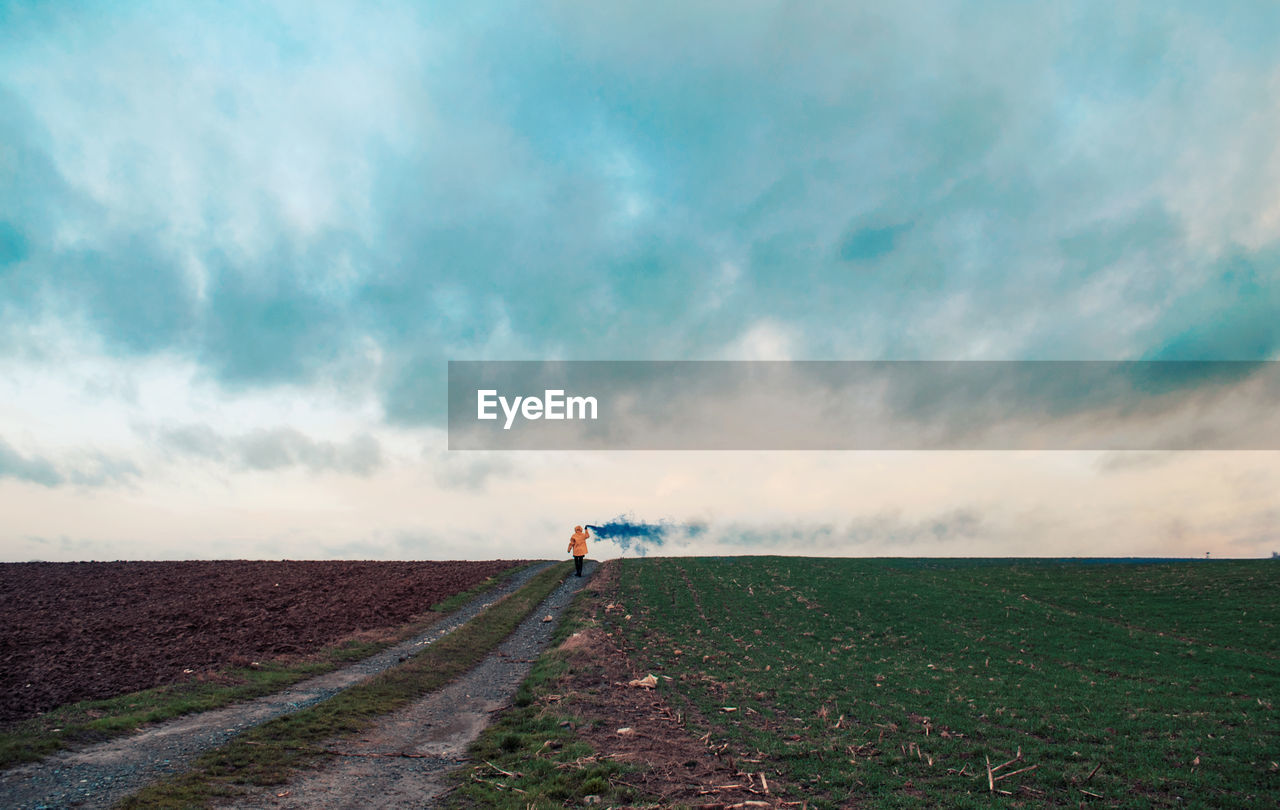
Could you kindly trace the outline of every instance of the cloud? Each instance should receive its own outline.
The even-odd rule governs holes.
[[[172,453],[228,464],[240,470],[271,471],[299,467],[315,472],[331,471],[363,477],[371,476],[383,467],[385,460],[380,442],[370,434],[359,434],[342,443],[314,439],[291,427],[264,428],[229,437],[221,435],[206,425],[196,424],[165,428],[158,432],[158,442]]]
[[[67,478],[72,483],[83,486],[96,487],[131,482],[142,475],[142,470],[131,460],[94,452],[87,460],[83,461],[69,472]]]
[[[778,553],[811,556],[832,552],[872,550],[881,555],[894,556],[902,549],[902,556],[924,552],[931,554],[941,550],[939,546],[949,544],[961,549],[989,536],[993,532],[985,523],[981,513],[973,509],[954,509],[934,516],[913,519],[893,511],[854,518],[845,523],[796,523],[787,525],[711,527],[709,535],[718,541],[739,547],[766,549]]]
[[[726,347],[722,353],[725,359],[755,361],[784,361],[794,359],[798,340],[795,331],[782,324],[770,319],[765,319],[752,325]]]
[[[226,384],[234,387],[290,383],[307,383],[333,378],[342,361],[359,351],[358,332],[349,325],[342,302],[333,300],[320,285],[307,278],[311,266],[327,264],[344,252],[343,239],[321,240],[300,255],[285,246],[253,262],[212,264],[205,297],[203,322],[198,351],[201,362]]]
[[[178,454],[213,460],[223,460],[228,455],[228,440],[208,426],[196,424],[162,429],[159,439],[161,445]]]
[[[20,262],[26,258],[29,253],[29,247],[25,235],[12,224],[7,222],[0,222],[0,271],[10,265]]]
[[[1267,52],[1237,46],[1277,21],[1260,9],[1252,25],[1203,17],[1193,4],[1098,14],[998,7],[803,10],[764,2],[741,8],[559,7],[502,15],[438,13],[428,25],[410,3],[301,12],[283,2],[252,13],[223,6],[161,17],[100,7],[58,16],[27,8],[10,19],[0,128],[17,172],[0,198],[0,281],[18,324],[54,318],[83,326],[120,354],[180,351],[229,388],[359,381],[382,396],[391,421],[439,424],[440,362],[449,357],[709,357],[743,336],[742,322],[773,325],[745,349],[907,357],[1143,356],[1168,343],[1167,355],[1256,357],[1276,349],[1266,316],[1275,280],[1259,274],[1256,295],[1211,274],[1223,246],[1239,244],[1239,261],[1269,267],[1266,193],[1280,168],[1268,115],[1242,117],[1280,76]],[[736,267],[733,307],[704,306],[708,285],[724,265]],[[1132,327],[1135,307],[1147,322],[1184,324],[1181,335]],[[1217,287],[1232,319],[1191,302]],[[849,264],[875,263],[881,272],[851,283]],[[386,364],[369,368],[363,341],[376,344]]]
[[[356,436],[344,444],[312,440],[293,428],[254,431],[238,439],[237,447],[241,462],[250,469],[269,470],[301,465],[313,471],[332,470],[358,475],[369,475],[382,465],[381,445],[370,434]]]
[[[516,474],[516,467],[506,454],[477,452],[460,453],[456,452],[441,452],[425,449],[423,455],[431,460],[436,484],[447,490],[461,490],[475,492],[484,492],[492,481],[510,478]]]
[[[69,484],[85,487],[100,487],[131,482],[141,474],[141,470],[132,461],[91,450],[70,453],[56,462],[40,455],[23,455],[0,437],[0,478],[11,478],[51,488]]]
[[[9,477],[49,487],[57,486],[63,482],[64,478],[52,463],[43,458],[24,456],[2,439],[0,439],[0,478]]]
[[[840,259],[851,262],[868,261],[879,258],[892,252],[900,236],[910,231],[910,223],[879,227],[869,226],[859,228],[850,233],[840,246]]]
[[[1280,358],[1280,292],[1276,271],[1280,264],[1280,241],[1264,250],[1253,252],[1235,249],[1211,265],[1206,282],[1177,299],[1149,329],[1157,343],[1151,352],[1152,358],[1163,360],[1264,360]]]

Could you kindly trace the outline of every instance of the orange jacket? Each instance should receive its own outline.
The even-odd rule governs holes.
[[[584,556],[588,553],[586,541],[589,537],[589,531],[585,529],[581,531],[577,531],[571,536],[568,551],[571,551],[574,556]]]

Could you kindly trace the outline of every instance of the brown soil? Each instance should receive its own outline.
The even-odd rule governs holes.
[[[385,717],[355,737],[331,740],[326,747],[332,757],[313,768],[296,773],[287,784],[226,800],[216,806],[249,810],[325,808],[329,810],[370,810],[437,806],[437,798],[448,789],[448,774],[468,759],[468,748],[490,721],[493,713],[508,706],[536,658],[548,647],[561,615],[597,565],[588,560],[584,578],[570,576],[481,663],[461,677],[399,711]]]
[[[172,682],[208,676],[212,672],[257,661],[304,656],[348,638],[367,638],[381,629],[406,624],[438,602],[513,566],[513,561],[455,562],[240,561],[192,561],[186,562],[46,563],[0,564],[0,722],[27,718],[72,701],[108,697]]]
[[[627,685],[650,674],[637,668],[624,649],[625,643],[602,622],[607,610],[617,599],[616,567],[607,563],[597,572],[584,604],[589,625],[568,638],[559,648],[567,653],[571,670],[553,690],[571,697],[566,709],[582,720],[578,733],[597,751],[597,757],[636,764],[640,769],[621,780],[643,794],[658,797],[661,806],[676,805],[709,808],[802,806],[802,802],[786,802],[778,795],[785,790],[778,771],[749,754],[743,755],[709,736],[699,737],[689,726],[706,726],[687,710],[677,711],[664,699],[662,677],[654,690]]]

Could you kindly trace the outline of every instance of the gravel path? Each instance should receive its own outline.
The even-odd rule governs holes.
[[[317,770],[299,773],[292,782],[221,806],[255,810],[266,808],[324,808],[328,810],[431,807],[447,785],[446,775],[465,761],[468,746],[489,722],[492,713],[508,706],[538,655],[546,648],[565,608],[598,566],[588,560],[582,579],[570,575],[501,645],[470,672],[401,711],[388,716],[357,739],[334,741],[332,748],[343,753]]]
[[[498,587],[479,596],[424,633],[347,667],[296,684],[286,690],[251,701],[164,722],[136,734],[75,751],[58,753],[42,761],[0,772],[0,807],[16,810],[42,810],[69,807],[108,807],[152,781],[184,771],[194,757],[219,746],[245,730],[279,716],[308,707],[400,662],[404,657],[452,632],[499,598],[516,590],[553,562],[528,567]]]

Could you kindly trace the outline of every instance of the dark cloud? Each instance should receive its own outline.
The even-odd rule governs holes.
[[[260,258],[235,260],[220,251],[207,257],[209,278],[206,300],[202,308],[196,350],[203,364],[229,387],[255,387],[286,383],[312,383],[332,380],[344,361],[360,350],[356,339],[360,333],[345,292],[334,287],[327,270],[336,261],[363,262],[362,248],[344,233],[319,234],[311,243],[296,247],[282,240]],[[381,313],[366,312],[374,322]]]
[[[20,262],[26,258],[29,253],[29,246],[25,235],[15,226],[8,222],[0,222],[0,274],[8,266]]]
[[[49,290],[47,278],[56,276],[45,247],[57,226],[76,222],[85,209],[85,202],[70,190],[47,151],[50,134],[34,118],[26,102],[0,82],[0,178],[0,283],[0,341],[14,348],[25,348],[24,327],[45,313]]]
[[[909,224],[875,227],[862,227],[850,233],[840,246],[840,258],[849,262],[868,261],[879,258],[892,252],[900,236],[911,230]]]
[[[57,272],[45,282],[58,288],[47,293],[50,300],[58,300],[71,317],[82,316],[96,327],[97,334],[119,353],[142,355],[173,349],[187,350],[193,340],[192,327],[197,321],[198,310],[194,288],[182,271],[177,256],[148,233],[126,232],[110,236],[90,249],[63,252],[51,260]]]
[[[1150,354],[1154,360],[1223,360],[1258,361],[1274,359],[1280,351],[1280,279],[1280,241],[1265,249],[1249,252],[1239,250],[1218,261],[1208,281],[1182,296],[1170,306],[1156,327],[1151,330],[1162,343]]]

